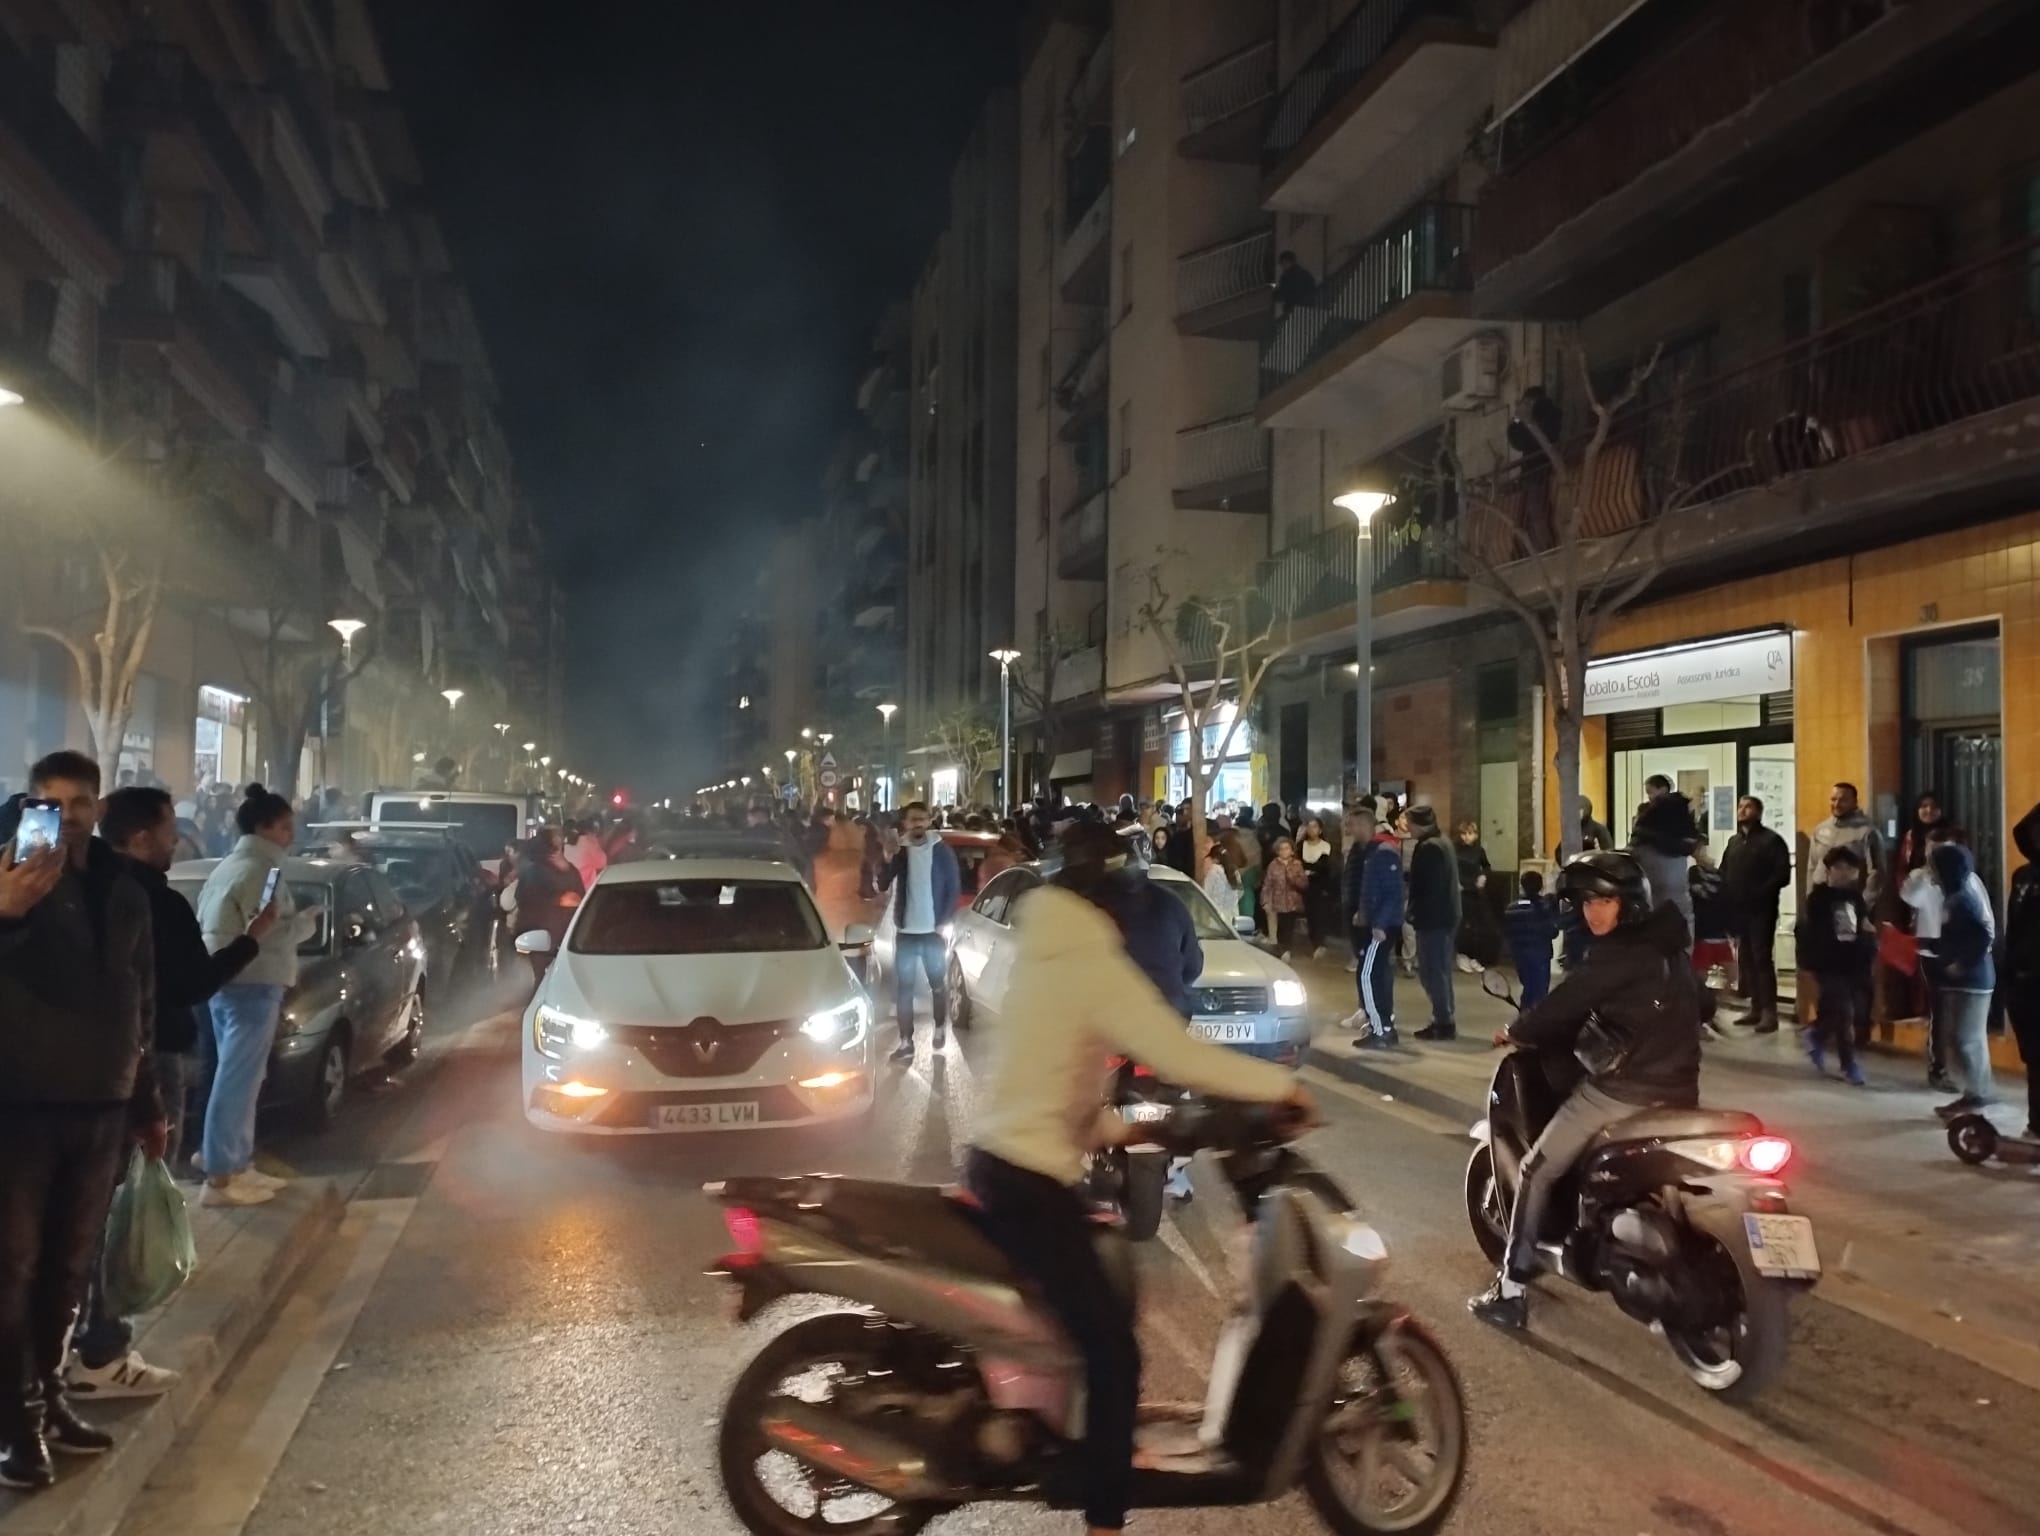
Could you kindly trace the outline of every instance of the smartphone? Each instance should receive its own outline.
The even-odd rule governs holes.
[[[56,801],[29,799],[22,802],[20,819],[14,843],[14,858],[16,863],[24,862],[34,854],[57,846],[60,837],[61,807]]]
[[[267,909],[273,900],[278,886],[281,874],[281,869],[271,869],[266,875],[262,893],[262,899],[257,911]]]

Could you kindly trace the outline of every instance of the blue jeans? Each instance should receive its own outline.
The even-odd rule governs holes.
[[[1967,1095],[1984,1102],[1994,1102],[1996,1097],[1993,1069],[1990,1062],[1987,1029],[1991,998],[1989,993],[1952,990],[1943,986],[1934,1000],[1937,1018],[1942,1023],[1941,1034],[1951,1049]]]
[[[1543,953],[1520,952],[1513,956],[1520,987],[1520,1003],[1526,1008],[1541,1002],[1550,992],[1551,956],[1547,948]]]
[[[216,1050],[217,1064],[207,1105],[203,1134],[202,1161],[208,1176],[216,1178],[238,1174],[249,1168],[253,1158],[257,1108],[286,988],[272,984],[236,983],[223,987],[211,1000],[209,1009]]]
[[[938,1033],[946,1029],[948,1006],[946,990],[947,942],[941,933],[917,934],[899,933],[895,941],[896,1016],[902,1046],[910,1044],[913,1038],[917,972],[925,975],[931,994],[935,1026]]]
[[[1374,931],[1355,929],[1355,938],[1359,946],[1359,965],[1356,977],[1358,999],[1371,1033],[1381,1036],[1392,1035],[1395,1029],[1393,990],[1395,935],[1384,938],[1375,937]]]
[[[1455,1027],[1455,1015],[1453,975],[1455,963],[1455,931],[1449,928],[1416,930],[1416,959],[1419,978],[1431,1006],[1431,1025],[1449,1030]]]

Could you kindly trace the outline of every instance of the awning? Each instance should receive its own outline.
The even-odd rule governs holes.
[[[1093,751],[1089,749],[1060,753],[1051,766],[1049,777],[1051,783],[1088,779],[1093,773]]]
[[[1642,4],[1646,0],[1541,0],[1521,11],[1502,28],[1497,47],[1494,82],[1494,121],[1507,117]]]

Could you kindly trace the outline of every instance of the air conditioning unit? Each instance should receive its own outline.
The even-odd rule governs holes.
[[[1441,401],[1446,410],[1468,410],[1499,396],[1504,347],[1500,337],[1492,334],[1472,337],[1444,358],[1441,371]]]

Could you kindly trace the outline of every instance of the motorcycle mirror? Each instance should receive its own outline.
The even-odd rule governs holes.
[[[1484,992],[1491,996],[1515,1006],[1516,1000],[1507,983],[1492,967],[1483,972],[1481,985]]]

